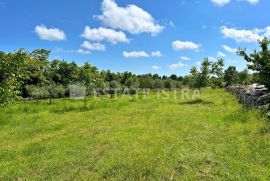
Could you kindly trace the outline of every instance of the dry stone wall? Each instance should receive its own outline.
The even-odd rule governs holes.
[[[267,115],[270,119],[270,91],[262,85],[254,84],[253,85],[245,86],[228,86],[226,89],[227,91],[232,93],[235,94],[239,102],[245,105],[246,107],[251,108],[258,108],[266,112]]]

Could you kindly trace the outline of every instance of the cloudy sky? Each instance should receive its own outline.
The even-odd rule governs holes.
[[[239,47],[246,48],[250,51],[257,48],[257,40],[266,37],[270,37],[270,0],[264,0],[146,0],[78,0],[74,1],[60,0],[20,0],[0,0],[0,51],[12,51],[22,47],[29,51],[38,48],[44,48],[52,51],[50,59],[64,59],[68,61],[75,60],[79,65],[86,61],[101,69],[110,69],[116,72],[130,71],[137,74],[150,73],[156,73],[168,75],[174,73],[178,75],[186,75],[192,66],[197,66],[205,57],[209,57],[212,62],[219,58],[225,58],[226,66],[234,65],[240,70],[245,68],[245,62],[234,53]]]

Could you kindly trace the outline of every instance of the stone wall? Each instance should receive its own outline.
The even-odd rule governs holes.
[[[227,91],[232,93],[235,94],[239,102],[245,105],[246,107],[251,108],[257,108],[261,109],[266,112],[268,117],[270,117],[270,93],[268,90],[268,89],[261,85],[253,84],[254,85],[244,86],[228,86],[226,89]]]

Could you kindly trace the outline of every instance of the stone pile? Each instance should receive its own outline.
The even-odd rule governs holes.
[[[270,117],[270,91],[268,91],[268,89],[261,85],[255,84],[247,86],[228,86],[226,89],[227,91],[232,93],[235,94],[239,102],[245,105],[246,107],[251,108],[258,108],[262,109],[267,112],[267,116]]]

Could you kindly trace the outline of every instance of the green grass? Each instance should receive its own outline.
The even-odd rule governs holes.
[[[0,180],[101,180],[105,179],[114,180],[270,180],[270,129],[269,122],[256,111],[252,110],[248,111],[236,102],[235,97],[221,90],[208,90],[203,92],[203,101],[189,100],[183,100],[179,94],[175,100],[171,92],[171,97],[162,96],[158,100],[154,93],[146,98],[142,96],[138,98],[120,97],[116,99],[109,99],[108,97],[92,98],[88,100],[89,110],[83,110],[83,101],[74,101],[66,99],[53,100],[53,105],[48,105],[46,100],[21,102],[8,108],[0,109]]]

